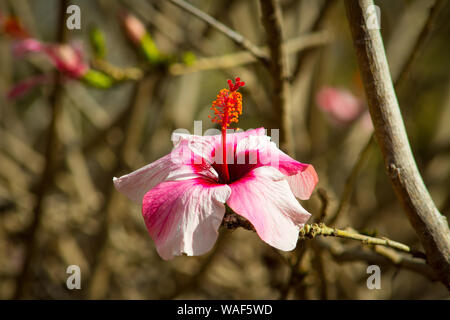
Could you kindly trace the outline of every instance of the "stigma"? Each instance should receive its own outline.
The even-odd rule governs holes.
[[[245,83],[241,81],[239,77],[235,78],[235,84],[232,80],[228,80],[228,84],[229,88],[220,90],[220,91],[216,98],[212,103],[211,109],[214,113],[214,117],[209,116],[209,117],[213,123],[221,124],[221,129],[225,130],[229,127],[231,123],[238,123],[238,118],[242,113],[242,94],[236,91],[245,85]]]

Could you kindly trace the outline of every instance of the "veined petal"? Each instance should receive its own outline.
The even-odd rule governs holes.
[[[302,163],[295,160],[286,154],[282,151],[277,148],[271,152],[278,152],[278,156],[276,157],[278,161],[277,167],[282,173],[286,175],[291,189],[295,196],[301,200],[305,200],[309,199],[316,186],[318,182],[318,176],[314,168],[311,164]]]
[[[292,191],[296,197],[302,200],[306,200],[309,199],[314,189],[318,182],[318,176],[313,166],[308,164],[300,164],[303,165],[303,171],[298,171],[298,173],[294,175],[287,176],[288,183]]]
[[[218,184],[202,178],[180,181],[164,181],[144,195],[142,213],[148,230],[156,245],[157,251],[163,259],[168,260],[183,253],[191,256],[204,254],[212,248],[218,236],[218,229],[225,213],[225,208],[224,204],[228,199],[231,193],[229,185]]]
[[[270,138],[266,136],[252,136],[241,140],[236,149],[236,155],[237,163],[236,170],[247,172],[252,169],[264,166],[270,166],[276,168],[285,175],[293,193],[298,198],[302,200],[309,199],[318,181],[318,175],[312,165],[299,162],[290,157],[277,147],[275,143],[270,141]]]
[[[167,180],[186,180],[201,177],[208,178],[214,181],[218,179],[218,175],[212,167],[202,159],[197,156],[187,147],[187,142],[182,143],[169,154],[133,172],[118,178],[114,177],[113,179],[116,189],[127,196],[132,200],[138,203],[142,201],[143,196],[151,189],[160,183]]]
[[[237,213],[248,219],[252,223],[261,239],[270,245],[281,250],[289,251],[295,248],[297,242],[299,230],[309,218],[310,214],[298,203],[291,191],[288,183],[282,173],[273,167],[260,167],[251,171],[245,176],[230,185],[232,192],[227,204]]]

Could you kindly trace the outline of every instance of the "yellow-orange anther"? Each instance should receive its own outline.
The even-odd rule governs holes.
[[[230,123],[238,123],[238,118],[242,113],[242,96],[239,92],[235,91],[231,91],[227,89],[222,89],[217,96],[216,100],[212,102],[211,110],[215,111],[214,112],[214,117],[210,117],[212,122],[215,123],[221,124],[222,129],[225,129],[230,126]]]

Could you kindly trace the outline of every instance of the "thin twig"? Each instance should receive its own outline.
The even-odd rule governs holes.
[[[336,0],[326,0],[322,6],[316,18],[311,27],[310,32],[314,33],[320,29],[323,25],[325,20],[332,8]],[[312,46],[306,50],[297,54],[296,62],[290,77],[292,80],[296,78],[301,70],[303,69],[305,62],[309,61],[308,57],[318,50],[316,50]]]
[[[437,281],[438,280],[434,272],[426,263],[423,259],[416,258],[401,254],[391,249],[380,246],[375,246],[372,251],[361,247],[351,247],[349,248],[338,242],[325,241],[322,239],[317,239],[316,244],[322,248],[328,250],[335,261],[340,263],[345,262],[356,262],[363,261],[369,264],[376,264],[380,266],[388,266],[392,265],[399,268],[415,272],[433,281]]]
[[[119,147],[117,162],[108,175],[110,177],[114,176],[125,167],[129,167],[139,146],[146,119],[148,92],[153,89],[158,80],[159,75],[155,75],[154,77],[146,76],[141,80],[136,83],[136,86],[131,96],[130,103],[127,109],[129,110],[125,120],[125,132],[124,139]],[[120,196],[115,191],[114,186],[110,183],[107,190],[102,208],[98,211],[101,215],[101,228],[98,233],[94,249],[94,260],[92,264],[92,276],[87,281],[87,289],[86,293],[89,298],[102,298],[106,292],[106,288],[102,278],[109,273],[108,261],[109,239],[111,225],[117,211],[117,206],[120,201]]]
[[[135,81],[139,80],[143,77],[144,73],[140,68],[134,67],[126,67],[124,68],[116,66],[103,59],[92,59],[92,66],[101,71],[109,76],[118,82],[126,81],[128,80]]]
[[[221,32],[235,42],[236,44],[252,53],[255,57],[265,65],[268,65],[268,57],[256,46],[249,40],[242,35],[218,21],[214,18],[185,1],[181,0],[169,0],[169,1],[203,21],[207,23],[211,26],[217,30]]]
[[[51,118],[49,123],[46,149],[45,154],[45,162],[39,182],[35,191],[36,199],[33,209],[32,221],[26,235],[25,246],[25,258],[21,269],[17,278],[16,288],[13,297],[15,299],[23,298],[26,294],[31,281],[30,281],[32,270],[33,262],[36,255],[36,251],[38,244],[37,236],[41,221],[44,212],[43,207],[44,198],[53,182],[54,174],[54,168],[56,160],[58,147],[57,127],[62,101],[62,90],[61,86],[62,76],[59,72],[55,71],[55,77],[56,79],[50,99],[51,111]],[[57,39],[58,43],[63,43],[66,36],[65,17],[67,5],[67,1],[60,2],[58,21],[58,35]]]
[[[337,261],[362,261],[373,262],[381,264],[392,264],[399,268],[403,268],[420,273],[432,280],[437,280],[435,272],[426,264],[426,256],[422,253],[414,250],[404,244],[384,237],[378,238],[361,234],[353,230],[343,230],[326,226],[324,223],[314,224],[306,224],[300,229],[299,240],[316,239],[321,247],[328,248]],[[372,246],[375,252],[372,252],[359,248],[348,250],[336,249],[337,244],[332,245],[315,238],[321,236],[339,238],[358,241],[365,245]],[[231,229],[242,227],[243,228],[250,231],[256,231],[250,222],[232,210],[230,207],[226,206],[226,213],[222,226]],[[298,271],[299,265],[306,250],[306,243],[299,248],[297,260],[291,267],[291,272],[288,281],[280,294],[280,299],[286,299],[293,283],[294,277],[298,276]],[[413,256],[411,257],[400,255],[398,252],[406,253]],[[381,247],[389,248],[392,251],[380,249]]]
[[[221,20],[227,22],[231,22],[230,18],[233,12],[233,7],[237,1],[238,0],[228,0],[226,1],[218,1],[214,2],[215,7],[213,8],[214,12],[212,15],[214,17],[220,16]],[[197,41],[201,41],[202,39],[207,38],[209,34],[212,30],[213,29],[211,25],[208,24],[202,28],[196,39]]]
[[[197,287],[201,282],[204,278],[211,266],[214,262],[224,247],[228,239],[225,234],[221,234],[217,241],[213,250],[204,260],[201,265],[195,273],[190,277],[186,283],[177,286],[175,290],[169,294],[161,297],[158,299],[167,300],[172,300],[178,297],[184,293],[189,291]]]
[[[292,118],[290,104],[290,99],[287,62],[287,56],[283,39],[283,33],[281,9],[278,0],[260,0],[261,9],[262,15],[261,19],[267,36],[267,40],[271,59],[270,60],[269,68],[272,79],[273,90],[272,95],[272,105],[276,113],[276,124],[280,130],[280,142],[281,148],[285,149],[293,157],[295,152],[292,129]]]
[[[367,245],[380,245],[385,246],[401,251],[408,253],[412,253],[413,252],[410,247],[404,244],[385,238],[377,238],[357,233],[352,231],[348,231],[335,228],[329,227],[322,223],[318,224],[305,224],[303,228],[300,231],[299,239],[311,239],[317,236],[330,236],[359,241]]]
[[[82,152],[81,147],[76,143],[80,138],[79,131],[76,127],[70,114],[70,110],[66,108],[60,117],[60,122],[64,128],[60,134],[60,139],[63,145],[70,146],[64,158],[67,166],[73,178],[74,185],[78,193],[79,198],[83,200],[83,207],[87,210],[96,209],[100,203],[100,198],[94,182],[89,172],[87,160]],[[58,170],[56,163],[54,169],[55,175]]]
[[[381,36],[379,29],[369,29],[366,23],[366,8],[373,5],[373,1],[367,0],[352,1],[346,0],[345,4],[350,27],[371,115],[375,130],[376,137],[385,161],[385,168],[398,198],[401,203],[427,254],[427,261],[436,272],[442,283],[450,290],[450,232],[447,221],[440,213],[436,207],[425,185],[415,162],[408,139],[392,82]]]
[[[290,264],[290,272],[288,280],[285,285],[281,288],[280,293],[279,300],[286,300],[288,299],[291,288],[294,284],[295,280],[301,281],[305,278],[306,272],[300,270],[300,266],[303,259],[308,248],[306,242],[302,245],[296,247],[295,252],[295,259],[294,263]]]
[[[436,0],[434,4],[431,8],[428,15],[427,19],[421,31],[409,56],[407,60],[403,66],[401,71],[397,78],[397,82],[401,82],[405,79],[409,72],[413,63],[416,59],[424,45],[428,37],[431,32],[432,28],[438,14],[439,10],[442,6],[444,2],[443,0]],[[396,83],[396,87],[398,86]]]
[[[324,223],[315,224],[306,224],[300,229],[299,238],[300,240],[311,239],[320,236],[330,236],[359,241],[367,245],[380,245],[390,247],[397,250],[419,256],[423,255],[413,250],[407,245],[385,238],[378,238],[365,235],[352,231],[348,231],[326,226]],[[230,207],[226,206],[227,210],[225,216],[222,226],[232,230],[240,227],[250,231],[255,231],[253,225],[247,220],[231,209]]]
[[[327,216],[329,204],[329,197],[326,191],[322,188],[318,188],[317,193],[321,202],[321,206],[320,215],[316,220],[315,222],[323,222]]]
[[[357,160],[350,173],[346,180],[343,193],[340,199],[339,204],[334,214],[327,222],[330,224],[336,224],[337,220],[341,214],[347,210],[359,173],[370,154],[370,152],[375,143],[374,135],[371,134],[370,138],[360,153]]]
[[[172,75],[182,75],[190,73],[208,70],[221,69],[236,67],[251,63],[258,61],[249,51],[242,51],[234,53],[215,57],[201,58],[195,61],[193,65],[187,66],[182,63],[175,63],[170,66],[169,70]],[[287,54],[291,54],[300,51],[304,50],[310,47],[320,46],[329,42],[331,37],[329,33],[324,31],[322,31],[304,35],[287,41],[285,45]],[[260,47],[261,51],[267,52],[268,48],[266,47]]]
[[[326,266],[325,265],[327,261],[325,260],[322,248],[318,244],[315,240],[311,245],[313,253],[312,263],[313,267],[317,274],[318,282],[319,282],[318,287],[319,298],[322,300],[327,300],[329,297],[329,290],[328,290]]]

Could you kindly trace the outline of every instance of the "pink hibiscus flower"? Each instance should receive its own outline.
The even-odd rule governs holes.
[[[262,240],[276,248],[286,251],[294,249],[297,242],[299,230],[311,216],[299,203],[296,198],[308,200],[319,179],[312,165],[300,163],[279,150],[275,143],[270,141],[263,128],[228,134],[226,130],[230,123],[235,122],[242,109],[241,95],[236,91],[245,84],[236,77],[236,83],[229,82],[229,89],[221,90],[212,108],[216,112],[213,121],[221,124],[223,134],[210,136],[198,136],[183,134],[173,134],[174,148],[171,153],[138,170],[114,180],[115,188],[137,202],[142,202],[142,213],[149,233],[155,243],[159,255],[166,260],[182,254],[199,255],[206,253],[214,246],[226,209],[225,204],[252,223],[257,233]]]

